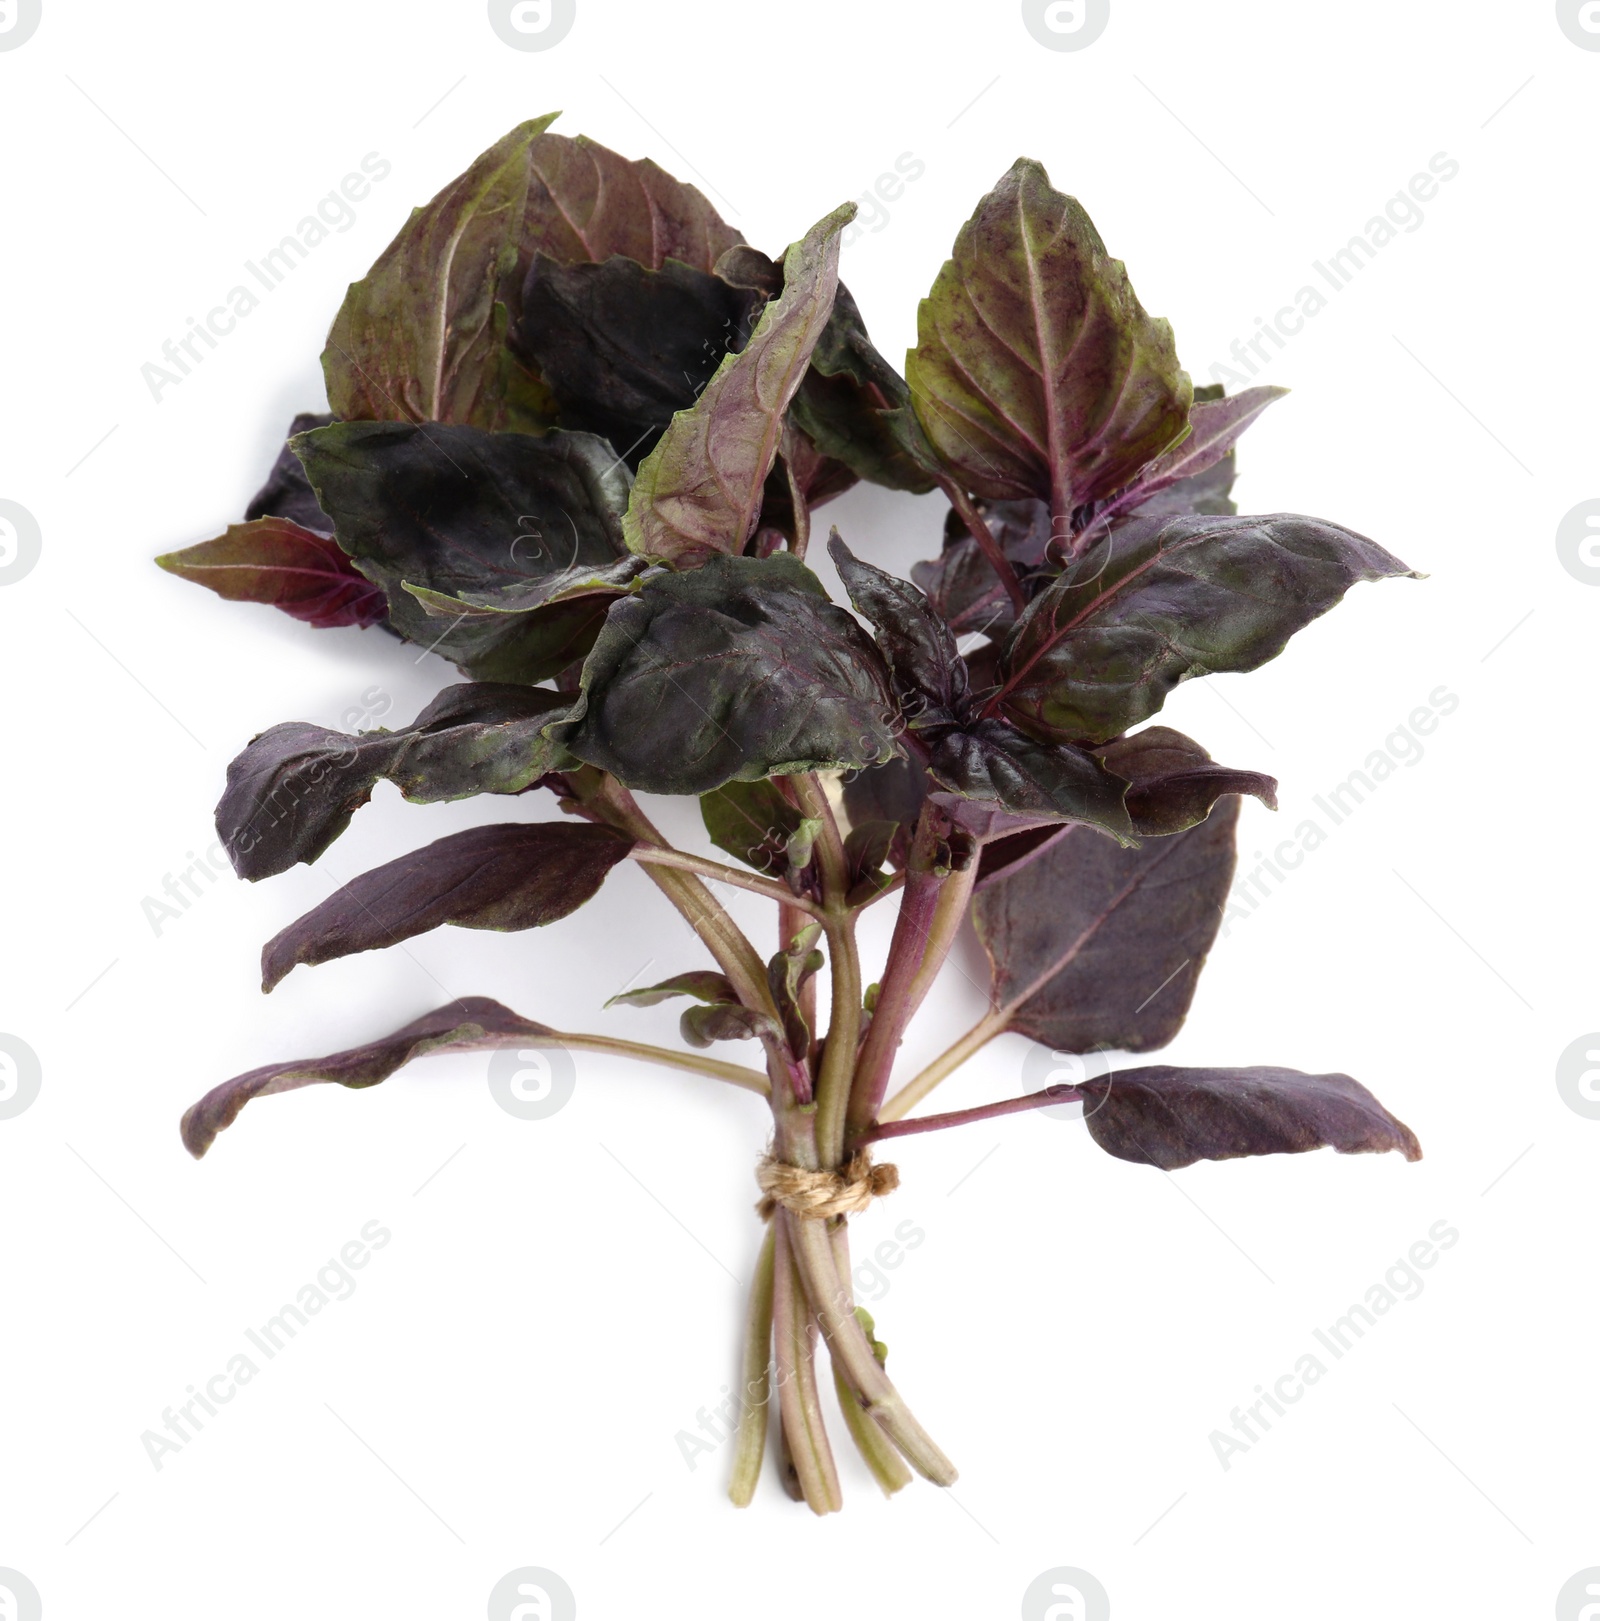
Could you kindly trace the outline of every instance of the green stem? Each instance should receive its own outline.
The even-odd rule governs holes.
[[[570,1049],[597,1052],[635,1059],[721,1080],[764,1096],[771,1095],[768,1076],[754,1069],[706,1057],[676,1052],[651,1045],[585,1033],[551,1032],[550,1039]],[[523,1045],[537,1045],[524,1040]]]
[[[729,1497],[740,1508],[750,1504],[757,1486],[769,1428],[770,1369],[773,1345],[775,1257],[775,1223],[769,1225],[758,1259],[748,1307],[740,1391],[741,1411],[735,1438]]]
[[[774,1336],[780,1415],[796,1473],[807,1505],[820,1516],[843,1506],[836,1471],[823,1423],[816,1381],[814,1332],[805,1290],[796,1269],[785,1212],[775,1212]]]
[[[876,1358],[850,1302],[849,1293],[840,1280],[830,1240],[823,1221],[797,1219],[785,1209],[775,1219],[782,1220],[804,1290],[837,1365],[871,1417],[918,1472],[937,1485],[952,1485],[958,1473],[916,1419]]]
[[[696,932],[733,985],[743,1006],[778,1017],[767,981],[765,965],[745,935],[698,876],[649,863],[646,872]],[[584,807],[609,824],[660,850],[671,848],[622,783],[603,772],[583,803]]]
[[[861,1031],[863,986],[853,915],[847,907],[848,868],[839,827],[820,781],[814,774],[801,774],[791,779],[802,813],[821,824],[815,847],[823,888],[823,925],[827,940],[832,994],[829,1031],[816,1084],[817,1115],[816,1128],[817,1153],[822,1167],[831,1169],[843,1162],[846,1115]]]
[[[845,1377],[837,1360],[833,1360],[832,1369],[836,1393],[848,1430],[865,1464],[887,1498],[911,1483],[911,1472],[884,1433],[868,1415],[859,1398]],[[830,1235],[836,1266],[843,1284],[848,1290],[851,1270],[847,1221],[835,1223]]]
[[[819,916],[822,909],[807,897],[794,895],[786,885],[731,867],[719,862],[669,848],[641,845],[630,852],[630,859],[648,867],[659,866],[693,873],[754,892],[785,906]]]

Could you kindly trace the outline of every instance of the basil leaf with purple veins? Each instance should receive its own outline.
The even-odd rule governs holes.
[[[895,706],[884,665],[874,645],[850,614],[829,602],[817,577],[786,553],[765,559],[717,557],[699,569],[651,578],[633,595],[616,601],[584,667],[580,703],[572,724],[555,730],[577,757],[615,775],[629,787],[663,793],[707,793],[725,783],[789,772],[872,764],[889,757],[896,748]]]
[[[1096,516],[1102,523],[1134,509],[1145,509],[1162,493],[1184,485],[1194,495],[1206,490],[1205,476],[1226,462],[1227,485],[1231,488],[1233,448],[1242,434],[1267,407],[1290,392],[1282,388],[1263,385],[1228,398],[1197,400],[1190,411],[1190,433],[1176,447],[1145,467],[1136,483],[1126,489]]]
[[[992,965],[992,1003],[1006,1027],[1062,1051],[1081,1054],[1103,1049],[1143,1052],[1167,1045],[1180,1029],[1207,954],[1217,934],[1234,869],[1238,801],[1227,799],[1191,830],[1125,850],[1088,827],[1069,827],[990,879],[980,875],[972,916]]]
[[[1118,1158],[1170,1171],[1198,1162],[1283,1153],[1302,1153],[1329,1146],[1343,1154],[1397,1151],[1412,1163],[1423,1158],[1415,1133],[1383,1107],[1367,1088],[1344,1074],[1311,1075],[1293,1070],[1263,1066],[1232,1069],[1194,1069],[1154,1066],[1117,1072],[1077,1084],[1085,1099],[1085,1123],[1095,1143]]]
[[[1136,834],[1161,837],[1181,832],[1205,819],[1221,796],[1250,794],[1275,811],[1277,781],[1266,774],[1217,766],[1204,748],[1183,734],[1164,726],[1155,726],[1092,750],[1112,773],[1130,783],[1125,801]]]
[[[1002,720],[980,719],[943,733],[932,743],[926,769],[936,784],[969,800],[991,801],[1016,816],[1044,816],[1092,825],[1127,843],[1133,829],[1123,800],[1127,785],[1091,752],[1068,744],[1040,743]]]
[[[718,554],[742,554],[760,515],[766,481],[780,449],[788,409],[832,311],[837,281],[839,234],[856,211],[849,203],[823,219],[784,256],[784,291],[765,306],[747,345],[726,357],[692,407],[675,415],[661,440],[639,468],[624,523],[629,548],[643,556],[690,568]]]
[[[936,451],[969,490],[992,499],[1037,498],[1049,502],[1056,535],[1071,534],[1074,514],[1113,495],[1185,435],[1193,387],[1177,360],[1171,327],[1145,314],[1120,262],[1112,258],[1079,202],[1053,190],[1041,164],[1020,158],[962,228],[953,251],[919,310],[917,347],[907,355],[907,376],[917,417]]]
[[[1040,739],[1105,743],[1160,709],[1170,689],[1196,675],[1253,670],[1280,653],[1292,634],[1335,606],[1354,583],[1415,574],[1376,543],[1338,525],[1291,515],[1254,517],[1132,518],[1089,546],[1024,612],[1004,644],[1000,669],[1002,686],[988,704]]]
[[[236,1120],[245,1105],[255,1099],[326,1082],[357,1090],[376,1086],[414,1058],[510,1047],[537,1047],[553,1040],[555,1031],[522,1017],[488,997],[462,997],[415,1020],[392,1035],[324,1057],[272,1063],[229,1080],[210,1091],[184,1114],[181,1127],[184,1145],[197,1160],[207,1152],[219,1134]]]
[[[157,558],[160,568],[212,590],[226,600],[264,603],[316,628],[365,627],[382,621],[387,613],[384,592],[359,572],[332,538],[283,517],[265,517],[229,527],[223,535]]]
[[[589,434],[554,431],[538,437],[435,424],[343,423],[294,440],[321,502],[335,520],[337,541],[387,593],[390,625],[408,640],[437,651],[475,679],[536,683],[556,674],[585,655],[609,605],[607,596],[587,593],[551,601],[534,613],[473,612],[519,590],[536,594],[570,570],[608,570],[626,562],[620,527],[629,487],[628,471],[607,442]],[[465,599],[458,613],[447,599]],[[441,625],[440,612],[457,615]]]
[[[381,778],[393,781],[407,799],[420,803],[448,801],[483,793],[518,794],[547,774],[574,764],[564,749],[544,736],[544,728],[571,708],[571,697],[552,690],[511,684],[479,683],[447,687],[406,729],[349,735],[300,721],[280,724],[259,735],[229,766],[226,789],[216,809],[217,831],[240,877],[255,881],[316,860],[345,829]]]
[[[967,715],[968,675],[950,628],[933,612],[924,594],[916,587],[854,557],[835,529],[828,548],[854,607],[872,624],[876,641],[887,662],[905,721],[912,730],[932,730],[959,725]]]
[[[629,854],[636,841],[605,826],[559,823],[487,825],[449,836],[359,876],[281,932],[263,949],[263,990],[270,991],[298,964],[314,965],[360,952],[384,948],[445,925],[509,932],[546,925],[574,912],[598,891],[611,868]]]

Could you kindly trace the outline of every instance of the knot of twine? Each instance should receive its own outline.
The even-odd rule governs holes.
[[[824,1219],[863,1212],[874,1199],[892,1193],[899,1186],[899,1172],[894,1164],[873,1165],[868,1151],[860,1150],[839,1170],[813,1170],[784,1163],[767,1154],[757,1165],[757,1182],[764,1195],[756,1208],[763,1221],[769,1219],[779,1205],[802,1219]]]

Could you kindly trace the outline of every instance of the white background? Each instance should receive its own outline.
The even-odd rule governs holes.
[[[1115,0],[1106,34],[1080,54],[1036,45],[1013,5],[580,1],[572,34],[548,54],[509,50],[475,4],[123,5],[47,0],[37,36],[0,60],[0,494],[38,517],[43,560],[0,595],[7,763],[1,1026],[40,1054],[43,1095],[0,1133],[0,1563],[31,1578],[50,1617],[478,1617],[499,1577],[523,1564],[558,1570],[585,1616],[1016,1615],[1026,1585],[1053,1565],[1092,1571],[1120,1620],[1550,1615],[1563,1582],[1600,1559],[1593,1217],[1600,1130],[1557,1095],[1556,1058],[1600,1021],[1595,988],[1593,639],[1600,596],[1559,566],[1555,526],[1595,490],[1595,96],[1600,57],[1567,41],[1549,4]],[[386,785],[324,861],[252,888],[227,875],[156,935],[141,904],[206,846],[226,763],[256,730],[291,717],[335,725],[376,686],[403,723],[455,672],[375,632],[317,632],[168,578],[149,559],[239,518],[294,411],[323,405],[317,356],[334,309],[408,214],[514,123],[555,107],[579,131],[698,183],[749,239],[773,252],[911,152],[927,170],[845,254],[844,272],[883,351],[901,357],[923,294],[976,200],[1023,153],[1084,202],[1150,310],[1170,318],[1198,383],[1441,151],[1461,173],[1262,374],[1295,390],[1247,435],[1241,508],[1311,512],[1369,533],[1431,578],[1361,587],[1262,672],[1190,685],[1165,712],[1228,763],[1278,775],[1283,809],[1244,806],[1243,853],[1280,841],[1441,685],[1460,707],[1272,897],[1218,943],[1172,1061],[1273,1063],[1356,1074],[1421,1135],[1427,1158],[1297,1156],[1155,1173],[1103,1156],[1076,1125],[1026,1116],[901,1144],[902,1190],[858,1224],[863,1249],[909,1220],[925,1232],[874,1307],[901,1386],[963,1473],[884,1503],[837,1432],[847,1511],[817,1522],[766,1477],[749,1512],[727,1505],[724,1450],[688,1469],[676,1438],[733,1381],[764,1113],[747,1094],[589,1056],[561,1114],[523,1123],[494,1105],[481,1056],[429,1062],[366,1094],[326,1087],[259,1104],[197,1165],[176,1137],[182,1108],[233,1072],[374,1037],[458,993],[494,995],[540,1021],[673,1042],[674,1009],[598,1011],[622,982],[703,965],[694,941],[632,867],[575,919],[527,937],[449,931],[293,976],[267,1001],[255,988],[258,945],[345,878],[457,827],[554,811],[535,800],[409,807]],[[372,151],[394,168],[338,234],[157,405],[139,372]],[[158,1473],[140,1439],[372,1219],[394,1238],[337,1302]],[[1223,1470],[1209,1439],[1440,1220],[1460,1242],[1274,1430]],[[901,568],[936,551],[942,503],[863,489],[828,511],[858,551]],[[908,1075],[982,1012],[983,958],[969,939],[904,1054]],[[941,1108],[1015,1094],[1027,1044],[1006,1037],[943,1087]],[[694,806],[657,805],[670,831],[697,840]],[[761,901],[739,896],[735,913],[770,932]]]

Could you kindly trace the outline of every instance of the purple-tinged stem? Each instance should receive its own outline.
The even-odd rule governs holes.
[[[1084,1094],[1070,1085],[1056,1085],[1039,1092],[1004,1101],[963,1110],[874,1125],[862,1139],[868,1142],[911,1135],[974,1123],[1057,1104],[1082,1101]]]
[[[941,480],[941,485],[953,508],[974,538],[1005,589],[1019,615],[1027,605],[1027,599],[1015,570],[983,518],[959,484],[948,480]]]
[[[905,887],[875,1012],[855,1070],[847,1124],[849,1138],[860,1139],[877,1119],[905,1031],[937,977],[962,926],[978,867],[976,855],[964,872],[936,866],[948,825],[943,815],[926,805],[918,822],[908,863]]]

